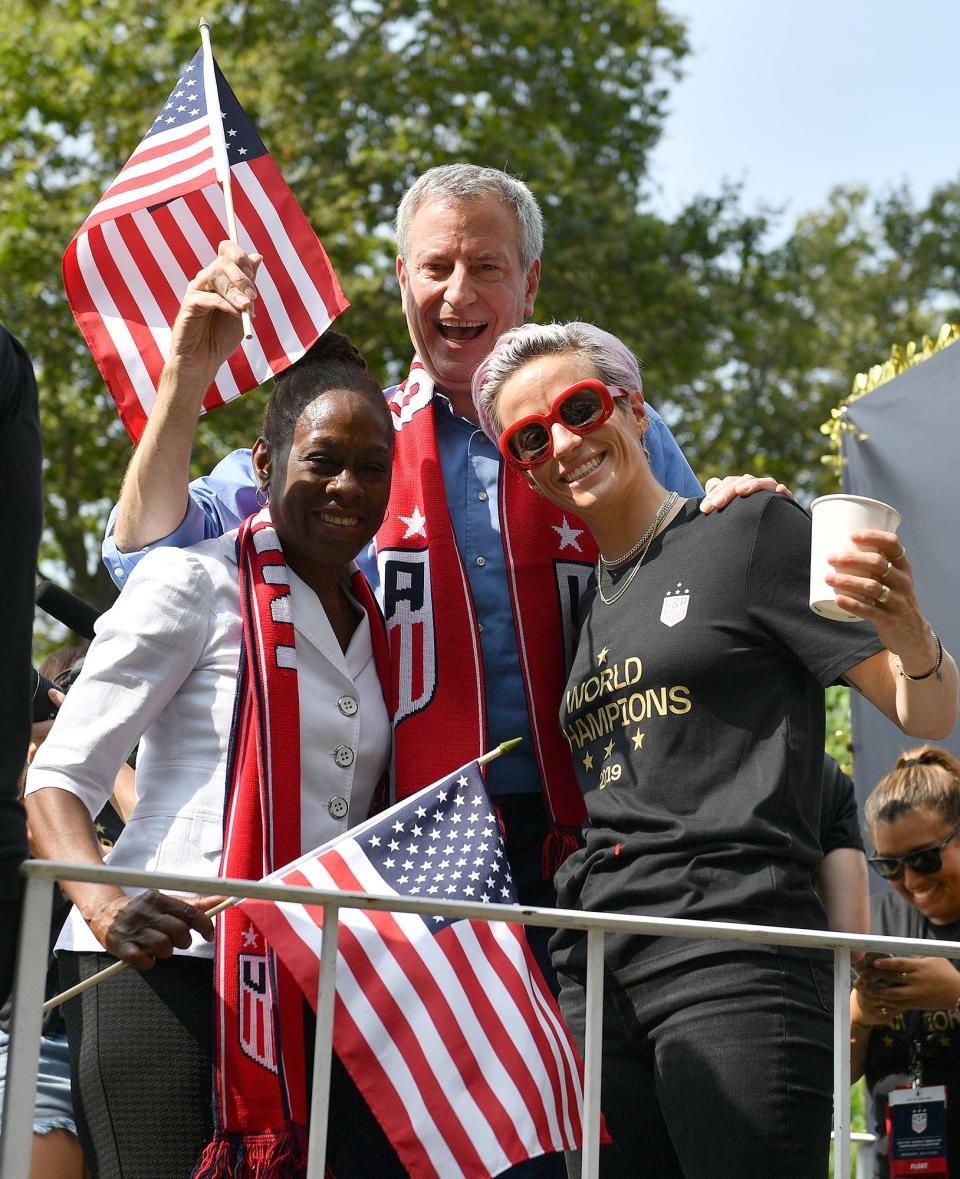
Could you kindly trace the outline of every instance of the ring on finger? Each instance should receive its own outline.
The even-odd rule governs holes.
[[[890,596],[890,587],[885,584],[882,584],[880,593],[874,603],[879,606],[884,606]]]
[[[905,549],[901,543],[898,553],[894,554],[891,559],[893,563],[901,560],[905,557]]]
[[[892,561],[886,561],[886,566],[883,572],[879,577],[879,581],[884,582],[893,565]]]

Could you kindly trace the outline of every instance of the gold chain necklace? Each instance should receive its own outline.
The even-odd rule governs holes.
[[[609,570],[624,564],[634,556],[643,548],[648,546],[660,522],[660,518],[658,517],[653,520],[634,545],[619,557],[608,560],[600,553],[599,558],[605,568]]]
[[[596,572],[598,594],[602,602],[607,605],[615,603],[628,589],[642,564],[651,544],[666,516],[679,498],[678,492],[670,492],[661,504],[653,523],[641,539],[645,540],[638,561],[623,582],[609,598],[604,596],[601,577],[604,564],[602,556],[598,557]],[[624,557],[620,561],[628,559]]]

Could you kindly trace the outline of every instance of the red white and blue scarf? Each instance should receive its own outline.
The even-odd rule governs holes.
[[[486,751],[485,690],[477,616],[446,501],[435,427],[432,379],[416,357],[406,380],[389,398],[399,439],[394,462],[389,514],[376,537],[383,599],[393,665],[393,691],[397,708],[395,723],[395,763],[398,768],[397,795],[403,797]],[[536,759],[552,824],[544,855],[544,871],[550,876],[564,856],[576,846],[576,835],[585,817],[584,805],[558,715],[573,643],[573,612],[598,554],[590,533],[579,519],[532,494],[522,477],[506,464],[501,464],[498,494],[501,531],[521,669]]]
[[[256,881],[302,855],[300,820],[300,724],[296,650],[288,570],[268,508],[242,522],[237,541],[242,641],[228,761],[224,844],[219,875]],[[217,920],[215,967],[215,1133],[195,1172],[196,1179],[294,1179],[305,1174],[307,1105],[302,990],[238,909],[227,909]],[[389,658],[381,613],[365,579],[355,571],[350,590],[368,616],[376,666],[385,692],[389,690]]]

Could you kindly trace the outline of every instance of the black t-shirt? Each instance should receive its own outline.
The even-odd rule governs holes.
[[[26,756],[30,732],[30,670],[37,552],[41,528],[41,452],[36,383],[28,356],[20,343],[0,324],[0,468],[4,473],[0,486],[0,568],[3,572],[4,629],[0,657],[0,1001],[7,996],[11,984],[20,911],[21,882],[18,867],[28,854],[25,815],[18,797],[18,782]]]
[[[822,928],[825,918],[811,884],[822,855],[819,832],[824,736],[824,687],[882,647],[872,626],[825,621],[808,609],[810,518],[787,498],[761,492],[706,518],[690,500],[652,545],[635,578],[618,602],[607,606],[588,590],[576,651],[560,714],[589,814],[584,847],[569,859],[556,876],[561,907],[662,916]],[[717,951],[717,943],[607,935],[607,961],[624,983],[694,954]],[[583,938],[560,930],[551,943],[555,966],[577,973],[582,966]]]
[[[875,1179],[889,1179],[885,1122],[887,1096],[896,1086],[910,1083],[910,1044],[917,1040],[920,1045],[923,1084],[947,1086],[948,1167],[950,1175],[960,1175],[960,1022],[951,1010],[921,1011],[915,1010],[902,1013],[889,1024],[874,1028],[870,1036],[864,1070],[869,1091],[868,1114],[871,1129],[878,1137],[874,1171]],[[932,924],[892,890],[877,898],[873,906],[873,931],[880,935],[960,942],[960,922],[944,925]]]
[[[863,851],[864,847],[859,821],[854,784],[851,778],[843,772],[833,756],[825,755],[822,778],[822,790],[820,828],[820,839],[823,855],[841,848],[851,848]]]

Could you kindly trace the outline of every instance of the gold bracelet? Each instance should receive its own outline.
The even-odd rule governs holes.
[[[937,658],[934,666],[927,672],[920,675],[913,675],[908,673],[904,670],[900,656],[897,656],[900,676],[914,682],[925,680],[939,671],[941,667],[943,658],[943,647],[940,639],[936,632],[931,630],[937,646]]]

